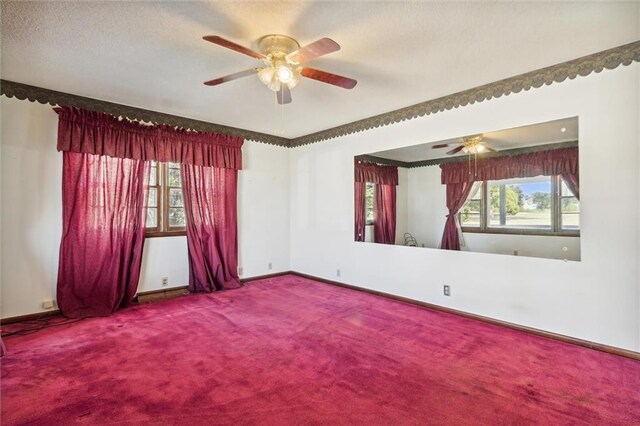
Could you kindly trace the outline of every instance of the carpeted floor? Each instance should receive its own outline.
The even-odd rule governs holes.
[[[2,360],[2,424],[190,424],[456,424],[640,424],[640,362],[550,340],[293,276],[285,276],[251,283],[243,288],[210,295],[195,295],[133,307],[106,318],[89,319],[23,336],[5,338],[8,353]]]

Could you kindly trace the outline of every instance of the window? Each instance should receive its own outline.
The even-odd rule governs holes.
[[[568,188],[560,176],[540,176],[532,178],[522,178],[494,181],[477,182],[459,214],[459,218],[463,232],[509,233],[545,235],[579,235],[579,201]]]
[[[186,227],[186,218],[181,183],[180,165],[176,163],[159,163],[155,161],[151,163],[149,183],[149,191],[147,203],[146,230],[147,237],[162,236],[185,235]]]
[[[375,187],[375,183],[366,182],[365,191],[365,221],[366,225],[372,225],[374,222],[374,209]]]

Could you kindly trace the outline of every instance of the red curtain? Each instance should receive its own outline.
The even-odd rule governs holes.
[[[53,108],[58,114],[59,121],[58,132],[58,151],[84,153],[140,160],[181,163],[212,167],[241,169],[241,149],[243,142],[242,138],[211,133],[190,131],[163,125],[146,125],[119,119],[110,115],[69,107]]]
[[[473,182],[463,182],[461,183],[447,184],[446,195],[446,202],[449,213],[448,212],[440,249],[455,250],[460,250],[460,243],[457,224],[457,213],[463,206],[473,186]]]
[[[384,185],[398,185],[398,168],[395,166],[389,166],[381,165],[360,161],[356,161],[354,169],[355,169],[355,182],[369,182]]]
[[[355,185],[354,189],[355,199],[355,241],[365,241],[365,194],[366,182],[374,183],[376,187],[374,207],[374,241],[378,243],[395,244],[396,212],[396,185],[398,185],[398,170],[397,166],[380,165],[356,160],[354,166],[355,177],[354,175]]]
[[[365,239],[365,193],[366,183],[357,181],[354,183],[355,205],[355,227],[354,225],[355,233],[354,241],[364,241]]]
[[[523,177],[562,175],[568,186],[579,199],[578,188],[579,164],[578,147],[571,147],[509,156],[478,159],[472,167],[467,161],[441,164],[441,183],[447,185],[447,207],[449,211],[446,222],[441,245],[442,249],[456,250],[460,249],[456,215],[463,206],[471,190],[474,181],[500,180]]]
[[[441,180],[442,184],[458,183],[472,181],[500,180],[521,177],[547,176],[568,174],[578,176],[579,163],[577,147],[559,149],[509,156],[478,159],[471,167],[467,161],[443,164],[439,165],[442,169]]]
[[[573,193],[578,200],[580,199],[579,192],[579,177],[577,174],[569,173],[564,173],[561,175],[567,186]]]
[[[57,290],[57,301],[61,311],[68,318],[109,315],[119,307],[128,304],[135,294],[139,277],[145,229],[144,206],[144,187],[145,167],[143,161],[69,152],[64,152],[63,157],[63,231],[60,248]]]
[[[376,243],[391,244],[395,244],[396,222],[396,185],[390,185],[376,184],[375,192],[376,196],[374,206],[374,240]]]
[[[187,238],[189,257],[189,289],[193,292],[206,292],[241,287],[237,272],[237,170],[181,164],[184,203],[187,220]]]

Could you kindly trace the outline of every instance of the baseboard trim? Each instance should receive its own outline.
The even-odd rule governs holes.
[[[280,272],[269,274],[250,277],[246,278],[242,278],[241,281],[243,284],[258,280],[267,279],[285,275],[291,274],[294,272],[290,271],[284,271]]]
[[[0,325],[4,325],[22,322],[38,320],[55,316],[61,315],[60,311],[57,309],[54,310],[17,316],[0,319]]]
[[[153,290],[142,292],[137,293],[132,301],[133,303],[142,304],[183,296],[189,294],[188,286],[178,286],[169,288]]]
[[[180,286],[167,288],[163,289],[151,290],[143,292],[138,292],[136,293],[136,297],[139,296],[143,296],[156,294],[163,293],[188,289],[188,285],[183,285],[185,286]],[[135,300],[135,296],[134,299]]]
[[[242,284],[258,280],[267,279],[290,274],[313,280],[327,284],[367,293],[414,305],[471,319],[535,335],[542,337],[599,351],[640,361],[640,352],[633,351],[546,331],[495,319],[434,304],[353,285],[347,284],[294,271],[285,271],[276,273],[257,276],[241,279]],[[61,315],[60,310],[55,310],[0,319],[0,325],[4,325],[21,322],[37,320],[54,316]],[[189,289],[187,285],[168,289],[156,290],[138,293],[135,300],[140,295],[149,295]]]
[[[483,322],[535,335],[542,337],[591,349],[640,361],[640,352],[633,351],[564,335],[516,324],[458,310],[430,303],[420,301],[375,290],[365,288],[354,285],[342,283],[294,271],[289,272],[293,275],[318,281],[323,283],[363,292],[418,306]]]

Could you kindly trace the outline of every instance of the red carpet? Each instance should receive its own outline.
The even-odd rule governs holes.
[[[2,424],[205,424],[609,424],[640,424],[640,362],[562,343],[293,276],[286,276],[252,283],[243,288],[210,295],[197,295],[128,308],[108,318],[96,318],[48,329],[26,336],[10,336],[5,341],[9,353],[2,359]]]

